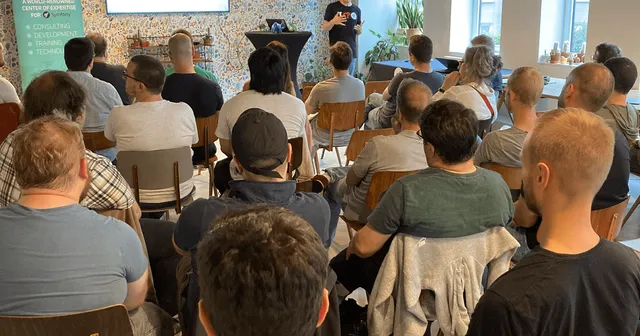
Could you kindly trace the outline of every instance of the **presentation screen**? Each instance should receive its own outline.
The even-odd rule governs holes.
[[[187,13],[210,12],[229,12],[229,0],[106,0],[107,14],[124,14],[128,13],[132,14],[161,13]]]

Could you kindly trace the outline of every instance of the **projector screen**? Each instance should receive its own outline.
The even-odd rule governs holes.
[[[133,14],[158,13],[186,13],[209,12],[229,12],[229,0],[106,0],[107,14],[124,14],[128,13]]]

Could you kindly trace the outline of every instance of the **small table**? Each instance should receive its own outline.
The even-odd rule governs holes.
[[[557,100],[560,96],[563,88],[567,80],[560,78],[551,78],[549,84],[545,85],[543,91],[542,98],[555,99]],[[640,90],[633,90],[628,93],[627,102],[633,105],[640,105]]]
[[[301,94],[299,88],[297,78],[297,66],[300,55],[308,39],[312,36],[312,32],[291,32],[275,33],[259,31],[254,31],[252,32],[246,32],[245,35],[251,42],[254,46],[256,48],[266,47],[271,41],[278,41],[284,44],[288,47],[288,55],[290,66],[291,78],[294,84],[295,91],[298,97],[301,98]]]
[[[415,70],[412,64],[407,60],[393,60],[391,61],[376,62],[372,64],[370,72],[369,80],[374,81],[380,81],[391,80],[394,76],[394,72],[396,68],[401,68],[405,72],[413,71]],[[440,62],[436,59],[431,59],[431,67],[433,71],[440,72],[446,72],[447,68]],[[503,77],[508,77],[513,71],[509,69],[502,69],[501,73]]]

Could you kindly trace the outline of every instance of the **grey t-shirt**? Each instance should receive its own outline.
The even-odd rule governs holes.
[[[478,149],[474,157],[474,163],[477,165],[487,162],[491,162],[505,166],[518,168],[522,167],[520,156],[527,133],[527,132],[514,127],[508,129],[491,132],[486,135]]]
[[[77,204],[68,206],[44,210],[32,209],[16,204],[0,209],[0,257],[0,315],[46,315],[78,312],[123,303],[127,294],[127,284],[139,280],[146,270],[148,264],[139,239],[134,230],[125,223],[109,217],[102,216]]]
[[[401,178],[390,187],[379,204],[368,219],[368,225],[377,232],[384,234],[403,233],[415,236],[430,238],[451,238],[475,234],[496,226],[507,226],[513,218],[514,208],[509,188],[499,174],[479,167],[475,172],[468,174],[456,174],[436,168],[428,168],[420,172]]]
[[[391,81],[387,89],[391,99],[383,104],[380,117],[382,126],[387,124],[386,120],[390,120],[395,115],[397,106],[396,107],[397,92],[400,85],[404,79],[409,78],[422,82],[428,86],[434,94],[437,92],[442,85],[444,80],[444,76],[437,72],[428,73],[416,71],[411,71],[413,72],[401,73],[395,76]]]

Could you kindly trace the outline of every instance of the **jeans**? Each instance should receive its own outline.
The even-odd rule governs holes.
[[[366,98],[365,115],[365,124],[364,122],[365,129],[380,129],[385,127],[380,120],[380,114],[382,111],[382,106],[385,102],[382,98],[382,94],[377,93],[373,93],[368,97]]]
[[[346,184],[345,183],[345,179],[350,167],[338,167],[326,169],[326,173],[330,176],[331,181],[324,192],[324,196],[328,203],[330,208],[331,214],[329,229],[329,233],[332,241],[334,239],[339,218],[340,212],[345,205],[343,201],[343,195]]]
[[[354,58],[351,63],[348,70],[349,70],[349,75],[353,76],[355,72],[356,68],[356,58]]]
[[[372,291],[378,273],[395,235],[392,235],[379,251],[369,258],[361,258],[352,254],[347,261],[346,256],[346,249],[341,252],[329,262],[331,267],[337,275],[338,280],[350,293],[360,287],[364,288],[370,294]]]

